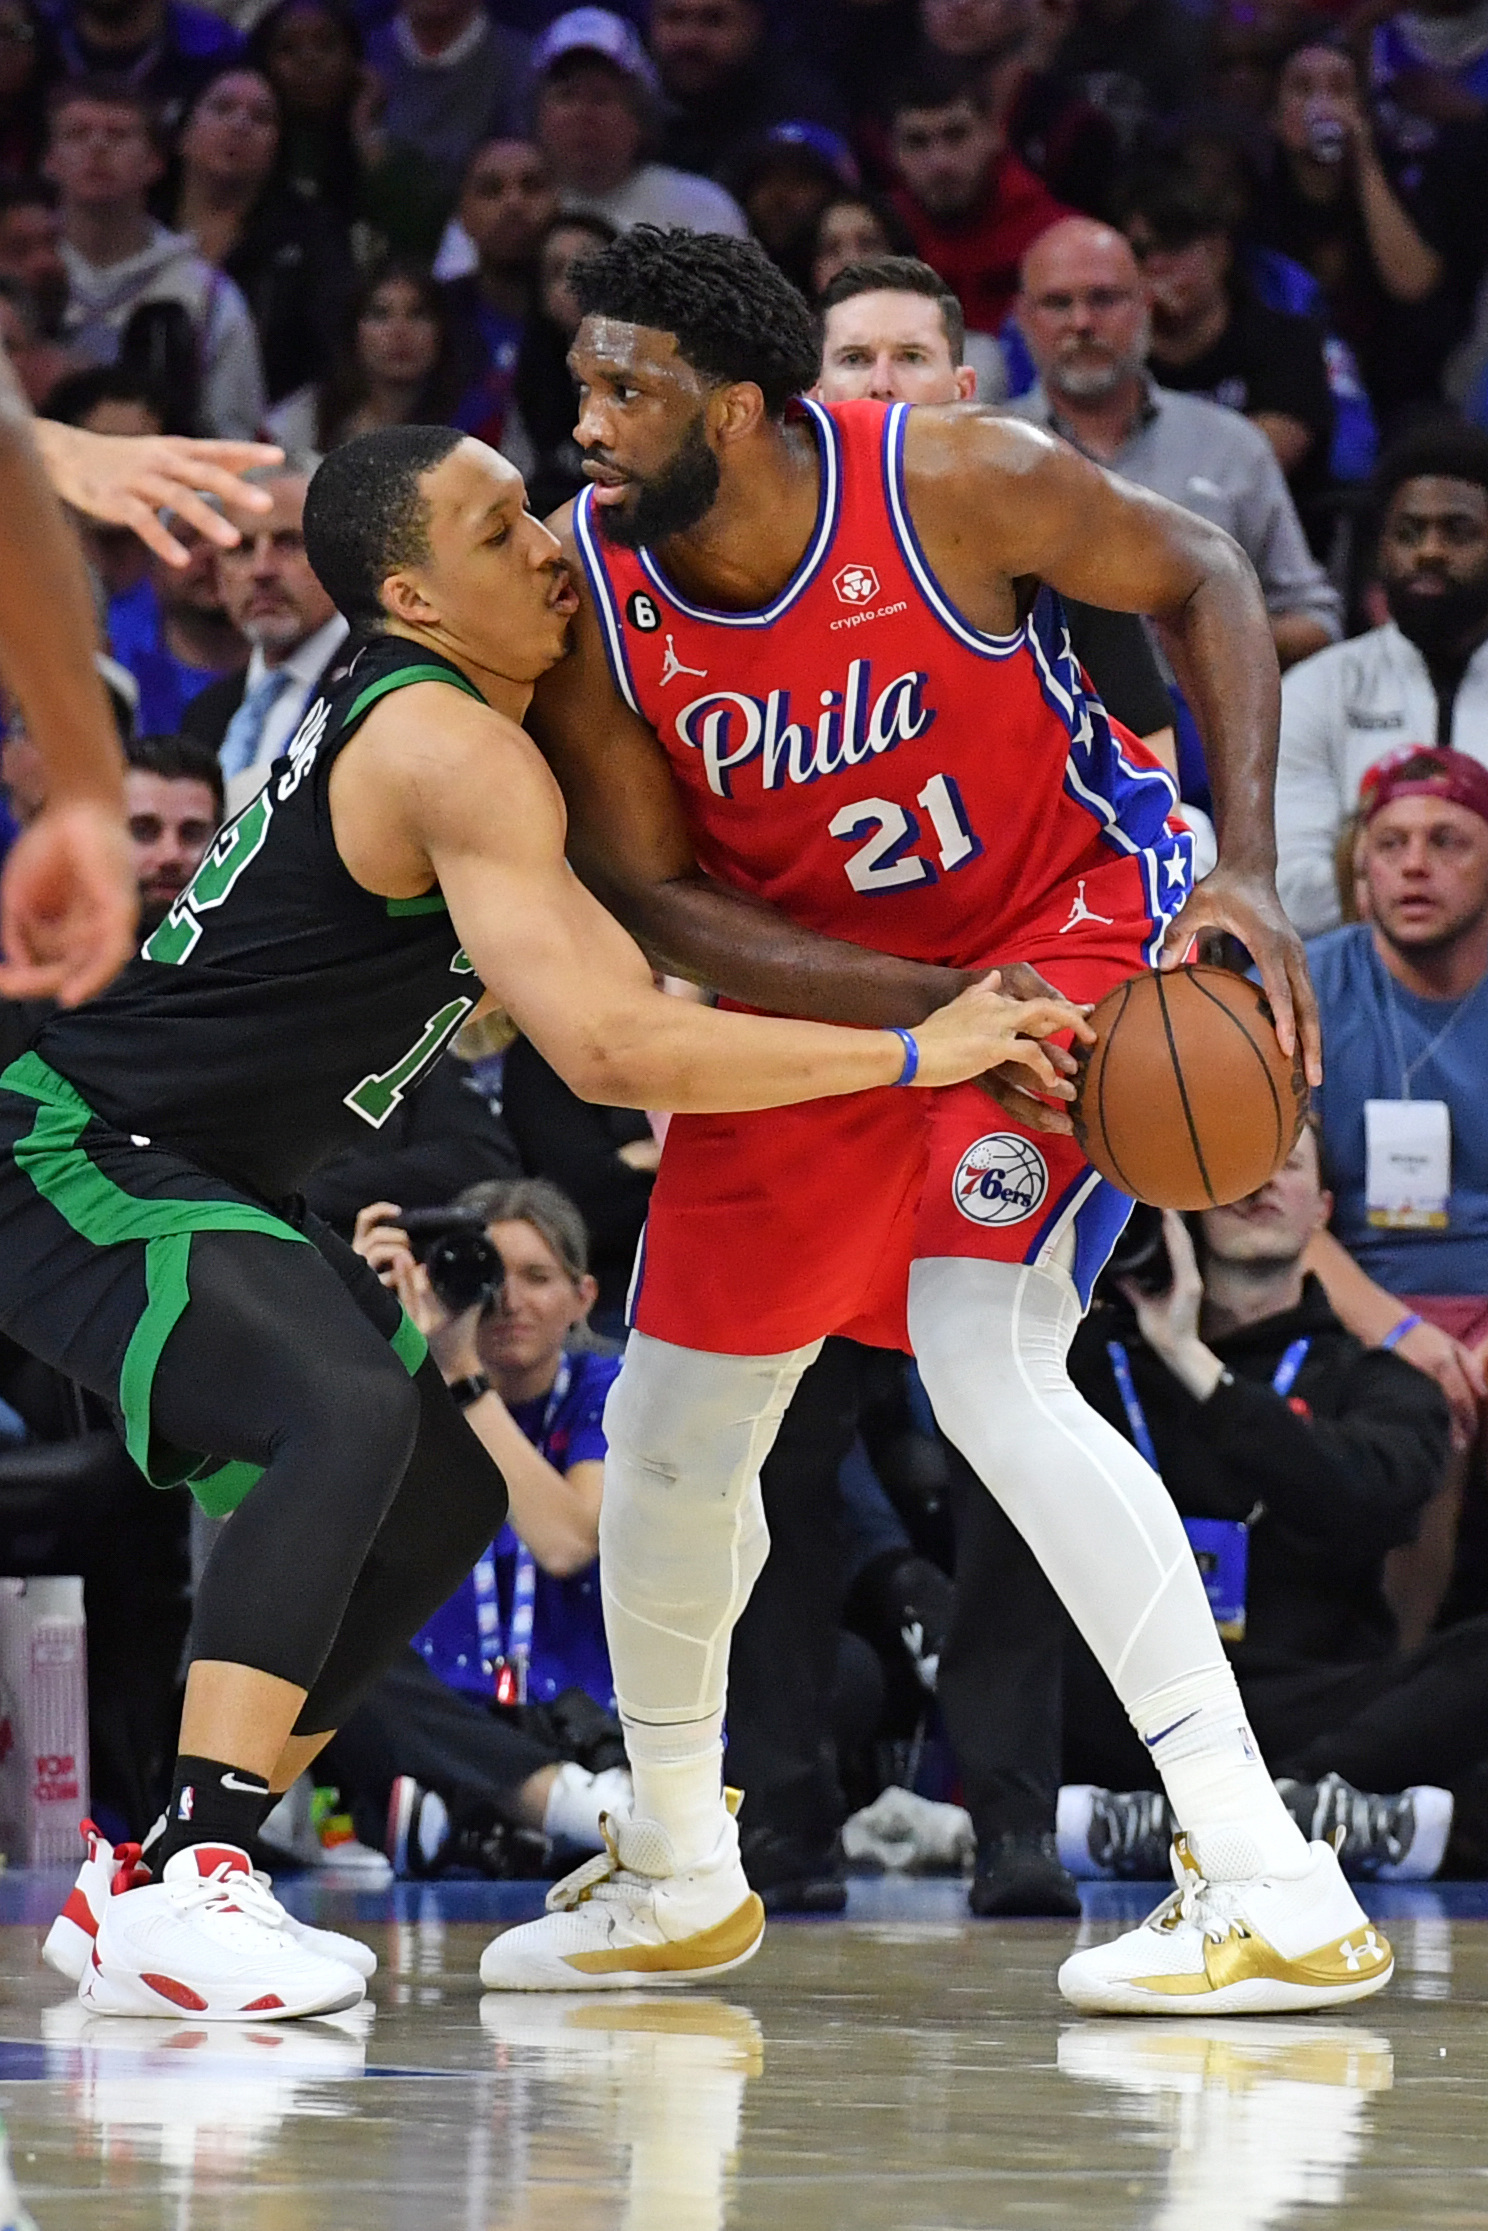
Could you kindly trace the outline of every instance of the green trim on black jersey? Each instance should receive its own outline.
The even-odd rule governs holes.
[[[260,1475],[262,1467],[239,1461],[205,1472],[209,1458],[167,1451],[154,1440],[151,1425],[152,1384],[166,1341],[189,1303],[189,1247],[197,1232],[248,1231],[299,1244],[311,1244],[305,1235],[268,1210],[244,1201],[130,1195],[95,1165],[81,1142],[88,1126],[99,1119],[74,1086],[32,1051],[0,1071],[0,1088],[38,1104],[31,1130],[13,1148],[14,1164],[81,1239],[99,1248],[135,1242],[145,1247],[146,1305],[130,1337],[120,1368],[118,1399],[128,1453],[150,1484],[162,1488],[187,1482],[206,1514],[219,1517],[236,1508]],[[412,1377],[427,1355],[427,1341],[404,1311],[389,1345]]]
[[[485,705],[485,699],[475,685],[452,665],[425,663],[402,668],[371,683],[354,698],[343,717],[341,734],[346,735],[382,697],[400,688],[427,681],[444,683],[458,688]],[[387,641],[398,639],[382,638]]]
[[[386,899],[386,910],[389,918],[399,918],[448,913],[448,904],[439,890],[435,889],[427,893],[408,899]]]

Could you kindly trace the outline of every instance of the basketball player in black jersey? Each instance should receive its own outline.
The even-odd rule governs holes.
[[[263,793],[222,835],[141,956],[98,1002],[54,1018],[0,1082],[0,1328],[112,1404],[131,1454],[157,1485],[187,1479],[208,1511],[230,1513],[198,1591],[177,1773],[163,1836],[147,1854],[159,1881],[95,1848],[50,1945],[94,2010],[254,2019],[326,2011],[363,1995],[362,1948],[291,1922],[243,1854],[264,1809],[315,1755],[357,1695],[450,1592],[503,1521],[505,1489],[392,1295],[295,1197],[320,1158],[382,1124],[487,990],[580,1093],[607,1102],[690,1110],[761,1107],[897,1083],[948,1084],[1012,1058],[1029,1062],[1053,1094],[1064,1090],[1037,1040],[1088,1025],[1058,999],[1009,1000],[988,980],[910,1035],[719,1013],[662,997],[640,952],[563,864],[564,819],[556,785],[518,725],[535,679],[564,653],[575,598],[553,537],[525,511],[521,480],[495,453],[446,429],[400,428],[353,441],[322,466],[307,501],[306,541],[316,572],[366,642],[338,693],[313,705]]]

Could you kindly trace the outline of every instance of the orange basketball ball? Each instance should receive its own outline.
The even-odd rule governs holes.
[[[1259,985],[1211,965],[1136,975],[1105,996],[1091,1014],[1097,1042],[1082,1054],[1073,1115],[1078,1140],[1097,1171],[1133,1198],[1164,1209],[1199,1210],[1237,1200],[1256,1190],[1286,1161],[1305,1121],[1309,1094],[1300,1054],[1285,1057],[1276,1038],[1272,1010]]]

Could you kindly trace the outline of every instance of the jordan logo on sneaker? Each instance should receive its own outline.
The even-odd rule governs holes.
[[[1085,879],[1080,879],[1077,886],[1077,894],[1072,902],[1070,916],[1057,934],[1063,935],[1082,923],[1092,922],[1110,926],[1115,918],[1100,916],[1089,907],[1085,898]]]
[[[684,674],[698,678],[707,678],[708,670],[691,668],[682,662],[675,651],[674,636],[668,632],[665,638],[664,660],[659,686],[664,687],[673,679]]]

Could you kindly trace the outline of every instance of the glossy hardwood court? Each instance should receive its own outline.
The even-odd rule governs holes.
[[[1075,2019],[1054,1995],[1053,1974],[1073,1927],[969,1921],[958,1884],[856,1884],[846,1921],[774,1924],[760,1957],[716,1993],[566,1999],[483,1996],[474,1969],[495,1920],[529,1915],[539,1894],[521,1886],[403,1887],[376,1899],[285,1885],[296,1910],[364,1933],[382,1955],[373,2011],[320,2023],[241,2028],[89,2017],[36,1958],[59,1881],[0,1878],[0,2090],[17,2178],[41,2231],[840,2231],[1403,2231],[1488,2226],[1488,1903],[1482,1886],[1377,1893],[1367,1902],[1395,1940],[1399,1965],[1391,1992],[1338,2019],[1128,2022]],[[1084,1930],[1104,1933],[1154,1902],[1146,1891],[1095,1891]]]

